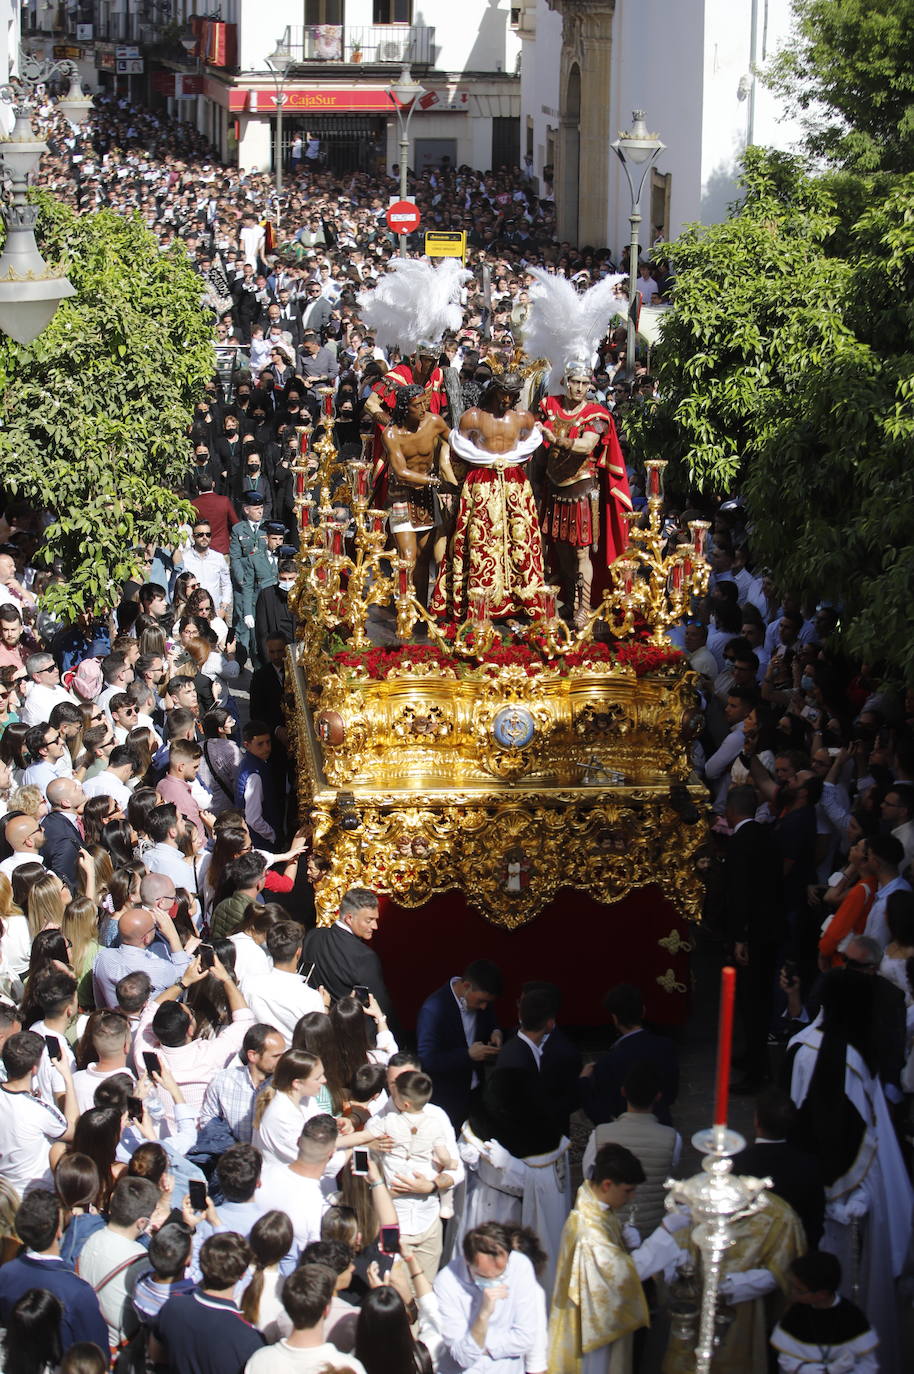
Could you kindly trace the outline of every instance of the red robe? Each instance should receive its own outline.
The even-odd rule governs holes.
[[[561,403],[564,398],[548,395],[540,404],[541,417],[548,426],[555,417],[573,421],[568,431],[569,438],[576,439],[589,432],[596,432],[600,438],[590,457],[590,469],[600,474],[602,520],[599,538],[602,554],[596,562],[606,568],[627,548],[628,532],[623,513],[633,508],[624,460],[612,416],[606,408],[594,402],[586,402],[580,411],[572,417]]]

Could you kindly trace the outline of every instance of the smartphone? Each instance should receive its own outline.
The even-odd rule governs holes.
[[[191,1208],[196,1212],[202,1213],[206,1211],[207,1186],[205,1181],[196,1179],[190,1179],[188,1187]]]
[[[362,1148],[356,1147],[352,1153],[352,1165],[351,1167],[353,1175],[361,1177],[367,1177],[369,1172],[369,1152],[367,1148]]]
[[[143,1100],[137,1096],[129,1095],[127,1098],[127,1109],[128,1117],[131,1121],[138,1122],[142,1121],[143,1111]]]
[[[363,985],[356,985],[353,989],[353,994],[363,1006],[367,1006],[369,1001],[370,991],[368,987]]]
[[[53,1035],[45,1035],[44,1038],[48,1054],[51,1059],[59,1061],[61,1058],[61,1052],[59,1040]]]
[[[380,1248],[382,1252],[386,1254],[395,1255],[400,1253],[400,1228],[396,1225],[390,1225],[380,1227]]]
[[[214,968],[215,954],[214,950],[211,945],[201,944],[198,949],[201,970],[210,970]]]
[[[160,1073],[160,1063],[158,1055],[152,1052],[143,1052],[142,1057],[147,1071],[150,1075]]]

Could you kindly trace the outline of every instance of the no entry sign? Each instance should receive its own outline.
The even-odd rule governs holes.
[[[392,204],[386,212],[386,221],[391,231],[397,234],[411,234],[418,229],[420,222],[420,213],[418,207],[413,203],[406,200],[399,200]]]

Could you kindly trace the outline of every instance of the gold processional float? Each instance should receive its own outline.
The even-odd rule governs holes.
[[[449,627],[432,618],[413,594],[411,563],[388,548],[388,512],[371,507],[368,439],[362,457],[343,461],[333,439],[332,399],[326,395],[321,433],[308,454],[310,435],[304,434],[293,478],[301,541],[292,607],[297,626],[291,657],[294,704],[293,729],[301,814],[312,822],[314,852],[330,865],[316,893],[318,923],[331,924],[345,889],[359,883],[412,908],[455,888],[489,920],[511,930],[533,918],[563,888],[579,889],[608,904],[635,888],[655,882],[683,914],[697,918],[702,894],[693,856],[704,835],[694,823],[705,802],[705,789],[690,783],[689,744],[696,706],[694,675],[664,634],[708,588],[707,521],[690,522],[691,541],[665,553],[661,526],[663,461],[647,463],[647,514],[629,513],[629,548],[610,566],[610,585],[582,629],[573,631],[557,614],[557,587],[541,588],[542,615],[529,623],[493,624],[484,597],[471,595],[469,618]],[[369,624],[385,626],[394,644],[379,648],[369,638]]]

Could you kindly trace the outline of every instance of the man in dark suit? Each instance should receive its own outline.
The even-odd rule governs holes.
[[[326,327],[329,322],[332,311],[331,303],[322,293],[320,283],[309,280],[301,307],[301,332],[311,331],[319,335]]]
[[[640,990],[632,985],[622,984],[610,990],[603,1002],[619,1037],[607,1053],[599,1060],[586,1066],[579,1079],[581,1104],[595,1125],[613,1120],[627,1109],[621,1086],[632,1066],[642,1061],[648,1061],[657,1069],[662,1089],[654,1113],[662,1124],[671,1124],[670,1108],[678,1093],[679,1069],[675,1048],[670,1040],[645,1029],[643,999]]]
[[[315,928],[308,933],[303,946],[302,965],[306,971],[312,962],[315,966],[310,982],[313,987],[325,987],[333,1001],[352,994],[355,987],[365,987],[373,994],[385,1015],[390,1019],[392,1006],[383,976],[380,960],[369,944],[378,925],[379,913],[377,896],[367,888],[352,888],[342,898],[337,919],[332,926]]]
[[[771,1077],[767,1043],[771,1023],[778,954],[786,933],[782,885],[782,858],[771,828],[754,820],[759,798],[753,786],[737,786],[728,790],[725,814],[732,833],[727,846],[723,880],[724,932],[738,970],[737,1003],[745,1039],[744,1078],[732,1087],[735,1093],[754,1095]]]
[[[86,799],[81,783],[73,778],[63,777],[52,780],[48,785],[46,796],[52,809],[41,823],[45,838],[40,856],[46,867],[56,875],[75,893],[79,874],[78,860],[83,847],[83,838],[80,830],[79,811]]]
[[[501,992],[502,981],[499,969],[488,960],[477,960],[468,965],[462,977],[454,977],[426,999],[419,1011],[417,1023],[418,1052],[424,1069],[431,1076],[434,1086],[432,1101],[446,1112],[458,1133],[465,1122],[471,1091],[479,1083],[484,1065],[494,1062],[502,1046],[502,1037],[492,1005]]]
[[[581,1055],[575,1044],[555,1025],[560,997],[559,991],[554,985],[543,982],[530,982],[524,985],[518,1004],[519,1032],[506,1042],[497,1058],[496,1067],[524,1070],[538,1077],[566,1134],[570,1115],[578,1105],[578,1080],[581,1069]]]
[[[267,634],[264,641],[267,663],[252,674],[250,685],[250,716],[268,724],[272,732],[284,725],[283,704],[284,692],[285,654],[288,641],[283,634]]]
[[[824,1227],[825,1194],[821,1168],[815,1156],[795,1147],[789,1142],[796,1120],[796,1111],[788,1095],[777,1088],[769,1088],[757,1098],[755,1109],[755,1144],[748,1147],[733,1158],[734,1174],[772,1178],[774,1192],[790,1205],[798,1215],[805,1229],[808,1249],[816,1249]]]

